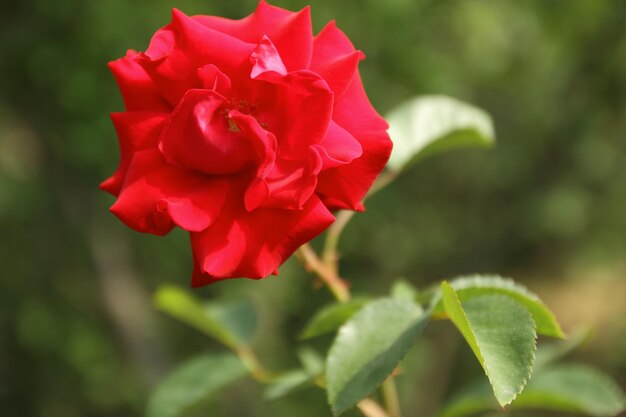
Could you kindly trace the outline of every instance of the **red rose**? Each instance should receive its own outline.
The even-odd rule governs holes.
[[[109,64],[121,90],[127,112],[111,114],[121,147],[121,163],[114,174],[100,186],[118,198],[110,210],[132,229],[164,236],[176,225],[190,232],[194,263],[193,286],[199,286],[231,277],[261,278],[273,273],[301,245],[315,237],[334,221],[333,209],[362,210],[361,200],[387,162],[392,145],[386,131],[388,125],[371,106],[364,91],[357,67],[363,55],[331,21],[315,38],[312,34],[309,7],[296,14],[261,2],[254,13],[240,21],[210,16],[189,17],[175,9],[171,23],[155,33],[146,52],[129,51],[126,56]]]

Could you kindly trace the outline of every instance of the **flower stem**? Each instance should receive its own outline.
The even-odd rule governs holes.
[[[341,234],[352,217],[354,216],[355,212],[343,210],[338,213],[335,221],[329,228],[326,234],[325,245],[322,254],[322,260],[327,267],[333,269],[335,273],[338,273],[338,264],[339,258],[337,248]]]
[[[369,417],[390,417],[380,405],[376,402],[370,398],[366,398],[362,400],[357,404],[358,408],[364,416]]]
[[[248,346],[240,346],[234,349],[235,352],[239,357],[242,362],[247,368],[250,372],[251,376],[258,381],[264,383],[270,382],[272,378],[270,374],[264,367],[260,362],[253,350]]]
[[[385,403],[389,416],[390,417],[401,417],[401,412],[398,394],[393,374],[392,376],[388,377],[382,385],[382,392]]]
[[[313,248],[308,244],[303,244],[298,251],[298,252],[306,267],[318,276],[328,287],[337,300],[341,302],[345,302],[349,300],[351,296],[346,282],[338,276],[336,265],[329,267],[326,263],[321,260]],[[336,260],[332,263],[335,264]]]

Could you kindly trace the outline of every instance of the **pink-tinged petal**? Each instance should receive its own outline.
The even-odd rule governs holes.
[[[196,267],[192,285],[196,287],[206,285],[222,279],[241,277],[259,279],[276,272],[278,268],[298,247],[314,238],[324,230],[334,221],[334,217],[316,196],[312,196],[301,210],[263,209],[247,212],[240,202],[231,202],[233,206],[223,210],[222,214],[214,224],[203,232],[190,234]]]
[[[208,227],[216,220],[222,209],[230,186],[225,178],[211,177],[181,170],[166,163],[157,149],[136,152],[128,167],[126,178],[119,196],[111,211],[126,224],[137,231],[159,235],[163,235],[169,232],[175,224],[188,231],[202,231]]]
[[[269,81],[279,81],[287,72],[286,68],[276,48],[270,39],[266,36],[264,36],[261,41],[253,51],[250,56],[250,60],[253,66],[250,77],[254,79],[259,79]]]
[[[203,88],[214,91],[222,95],[226,95],[231,89],[231,82],[229,78],[214,65],[208,64],[198,68],[198,78],[199,78]]]
[[[160,135],[163,127],[169,116],[168,113],[135,111],[137,112],[112,113],[111,118],[114,124],[117,134],[120,150],[120,162],[116,171],[112,176],[100,184],[100,188],[115,196],[118,195],[122,186],[128,165],[135,152],[146,149],[157,147]]]
[[[313,48],[311,64],[312,69],[325,65],[335,60],[339,57],[352,54],[356,51],[353,45],[344,32],[336,27],[335,21],[330,21],[313,40]]]
[[[330,209],[347,209],[358,210],[362,207],[361,202],[377,177],[386,165],[392,149],[392,142],[385,131],[381,132],[362,133],[356,136],[361,144],[363,151],[362,156],[345,165],[323,171],[319,174],[316,192],[324,197]]]
[[[337,101],[344,93],[346,91],[357,71],[359,61],[365,57],[361,51],[356,51],[351,54],[340,56],[333,60],[329,60],[318,66],[312,67],[312,69],[323,77],[329,85],[335,96],[335,101]]]
[[[161,139],[160,148],[168,162],[185,169],[191,169],[213,175],[230,174],[241,171],[251,162],[256,160],[256,151],[254,146],[246,136],[242,134],[229,118],[225,110],[220,108],[224,103],[224,97],[212,91],[204,90],[189,90],[183,98],[172,114],[170,121],[164,130]]]
[[[319,152],[323,162],[323,170],[348,164],[355,159],[361,157],[363,150],[359,141],[347,131],[336,123],[331,121],[325,137],[320,144],[314,145]]]
[[[170,111],[171,107],[158,91],[157,87],[146,72],[134,59],[138,54],[130,49],[125,57],[109,62],[108,66],[115,78],[122,94],[125,106],[127,111]]]

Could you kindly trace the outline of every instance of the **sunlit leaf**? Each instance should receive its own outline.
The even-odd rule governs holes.
[[[155,389],[149,400],[146,413],[146,417],[181,417],[207,403],[222,389],[247,375],[248,371],[238,358],[231,354],[208,354],[188,361],[178,368],[162,382]]]
[[[410,301],[394,299],[381,299],[368,304],[349,321],[341,327],[328,355],[326,370],[326,379],[329,402],[334,413],[339,414],[353,407],[356,403],[376,389],[392,372],[413,344],[430,318],[430,313],[423,313],[420,306]]]
[[[506,279],[495,275],[475,275],[455,279],[450,282],[455,291],[462,302],[475,297],[498,294],[505,295],[512,298],[527,308],[536,324],[537,333],[543,335],[560,338],[564,337],[564,334],[555,318],[553,314],[544,303],[540,300],[538,296],[521,285],[516,283],[510,279]],[[434,299],[433,316],[440,317],[445,313],[443,304],[441,300],[441,293],[435,295]]]
[[[495,140],[494,128],[490,116],[484,111],[478,108],[450,97],[442,96],[420,96],[402,104],[388,114],[387,119],[390,125],[389,133],[394,144],[393,151],[387,167],[395,171],[400,171],[406,168],[411,162],[432,155],[461,147],[475,146],[482,147],[491,146]]]
[[[443,282],[442,287],[443,303],[447,314],[462,334],[481,364],[491,384],[497,401],[503,406],[510,404],[523,389],[531,375],[536,348],[536,339],[535,324],[529,312],[525,307],[509,297],[501,295],[489,295],[476,297],[462,302],[450,284]]]

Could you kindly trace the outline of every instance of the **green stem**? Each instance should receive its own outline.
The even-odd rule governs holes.
[[[401,412],[399,398],[396,385],[394,379],[394,375],[389,376],[382,385],[382,392],[385,403],[389,416],[390,417],[401,417]]]
[[[380,405],[376,402],[370,398],[365,398],[358,403],[357,407],[365,417],[390,417]]]
[[[351,296],[346,282],[339,277],[336,266],[334,267],[330,267],[323,262],[312,247],[308,244],[303,244],[298,251],[298,253],[306,267],[316,274],[328,287],[337,300],[341,302],[345,302],[349,300]]]
[[[253,378],[260,382],[265,383],[270,382],[272,378],[270,374],[260,362],[253,350],[248,346],[238,346],[234,351],[239,357],[242,362],[247,368],[250,372]]]

